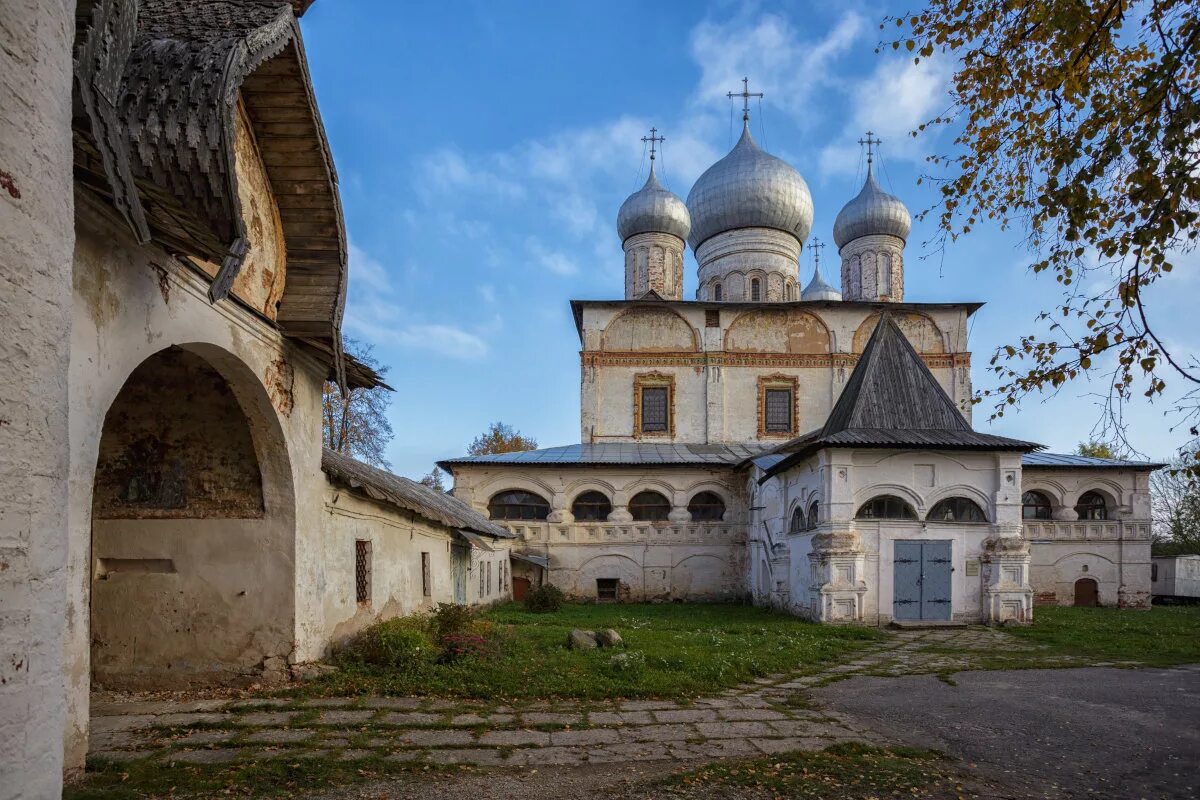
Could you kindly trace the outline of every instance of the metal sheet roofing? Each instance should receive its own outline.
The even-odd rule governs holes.
[[[452,528],[472,542],[468,532],[480,533],[497,538],[516,538],[509,530],[488,519],[464,502],[452,496],[325,448],[322,455],[322,468],[331,481],[362,492],[372,499],[409,511]]]
[[[453,466],[465,464],[510,464],[558,466],[591,465],[697,465],[734,466],[749,458],[760,454],[768,447],[749,444],[683,444],[661,443],[607,443],[575,444],[529,451],[448,459],[438,462],[443,469],[453,472]]]
[[[1167,465],[1162,463],[1100,458],[1073,454],[1063,454],[1043,452],[1032,452],[1024,455],[1022,461],[1023,468],[1109,468],[1142,469],[1154,470]]]

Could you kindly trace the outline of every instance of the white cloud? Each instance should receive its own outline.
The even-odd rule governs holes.
[[[559,251],[548,248],[539,240],[531,236],[527,241],[527,246],[535,262],[545,269],[557,275],[567,276],[576,275],[579,271],[578,267],[570,257]]]
[[[477,196],[507,199],[518,199],[524,195],[524,187],[489,166],[469,162],[463,154],[453,148],[440,148],[427,155],[417,166],[416,184],[419,192],[426,197],[451,195],[456,196],[465,192]]]
[[[387,271],[383,264],[358,247],[354,242],[350,242],[348,249],[348,269],[352,286],[356,289],[364,287],[376,292],[383,291],[389,291],[391,287]]]
[[[720,107],[728,92],[742,89],[741,79],[747,75],[751,80],[750,91],[766,93],[762,103],[781,109],[803,128],[814,119],[814,107],[811,101],[815,93],[833,79],[832,65],[867,30],[864,18],[853,10],[843,14],[826,36],[816,40],[805,40],[786,18],[773,14],[765,14],[753,19],[743,17],[722,23],[707,21],[696,26],[691,35],[691,54],[702,71],[695,98],[698,105],[707,108]]]
[[[414,324],[395,330],[393,334],[393,340],[402,347],[418,350],[424,350],[452,358],[464,360],[473,360],[482,358],[488,354],[488,345],[482,338],[454,326],[442,324]]]
[[[856,141],[869,129],[884,141],[881,150],[883,158],[922,162],[927,154],[927,143],[933,132],[915,138],[910,135],[919,125],[936,116],[950,104],[948,91],[952,64],[944,58],[923,59],[916,65],[911,57],[889,56],[880,59],[874,71],[852,87],[850,107],[852,113],[838,141],[822,149],[820,164],[823,174],[855,174],[861,165],[860,148]]]
[[[495,287],[490,284],[480,284],[477,288],[484,301],[489,304],[494,304],[496,301],[496,294]]]

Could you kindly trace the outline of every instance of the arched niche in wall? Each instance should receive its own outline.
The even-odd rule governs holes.
[[[732,352],[738,352],[806,354],[825,354],[831,352],[831,336],[825,324],[814,314],[797,309],[763,309],[744,312],[733,321],[725,335],[725,350]]]
[[[670,309],[659,307],[629,309],[612,320],[604,331],[602,340],[604,351],[638,351],[665,352],[694,351],[698,349],[695,331],[688,322]]]
[[[916,312],[893,312],[893,318],[918,353],[927,354],[940,354],[945,352],[943,333],[929,316]],[[855,331],[852,344],[853,353],[862,353],[878,323],[880,314],[876,313],[866,318]]]

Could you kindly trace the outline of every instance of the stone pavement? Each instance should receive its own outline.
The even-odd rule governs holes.
[[[221,764],[261,759],[330,757],[348,761],[381,758],[394,761],[487,766],[570,765],[636,761],[692,761],[821,749],[839,741],[872,741],[878,738],[839,713],[809,707],[803,691],[854,675],[897,675],[952,671],[970,667],[972,655],[1023,646],[1003,631],[972,628],[898,632],[856,654],[853,661],[802,676],[776,675],[695,701],[649,700],[531,702],[523,705],[491,705],[479,702],[422,697],[356,697],[297,700],[272,698],[166,700],[102,694],[92,697],[91,757],[113,761],[153,758],[168,762]]]

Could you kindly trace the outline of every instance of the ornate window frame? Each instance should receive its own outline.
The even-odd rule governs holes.
[[[663,438],[674,439],[676,430],[675,419],[675,375],[657,372],[635,374],[633,384],[633,435],[635,439],[650,438]],[[642,427],[642,388],[667,388],[667,431],[661,431],[643,432]]]
[[[781,374],[758,376],[757,403],[757,432],[758,438],[783,439],[789,439],[798,435],[799,414],[798,410],[799,402],[798,393],[799,381],[798,377]],[[788,432],[772,431],[766,431],[766,403],[767,391],[773,389],[788,389],[792,395],[790,428]]]

